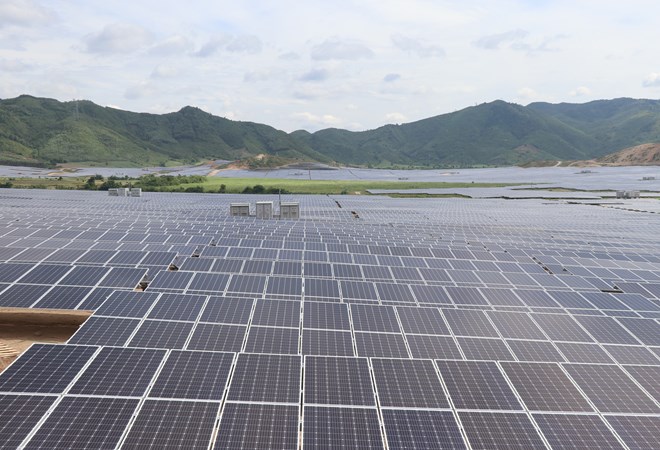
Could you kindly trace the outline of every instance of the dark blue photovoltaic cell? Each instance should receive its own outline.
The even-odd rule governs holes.
[[[160,348],[178,349],[183,348],[194,325],[193,323],[186,322],[146,320],[141,325],[129,343],[129,346],[137,347]]]
[[[474,449],[516,449],[525,450],[546,448],[539,434],[526,414],[522,413],[498,413],[476,412],[459,412],[459,417],[471,446]]]
[[[230,297],[210,297],[200,318],[201,322],[223,323],[230,324],[247,324],[249,320],[254,301],[253,299]]]
[[[304,403],[309,404],[359,405],[374,406],[375,401],[368,364],[366,358],[353,358],[305,356],[304,386]]]
[[[437,364],[456,409],[521,410],[521,406],[496,364],[492,362],[458,361],[439,361]]]
[[[140,318],[145,316],[147,312],[157,300],[159,294],[143,292],[115,291],[96,311],[95,316],[127,317]]]
[[[390,449],[446,449],[450,450],[466,448],[462,435],[451,411],[431,411],[383,409],[383,418],[387,440]]]
[[[61,393],[76,376],[96,351],[97,347],[33,344],[25,353],[0,375],[0,392],[56,393]]]
[[[158,449],[207,448],[212,438],[215,423],[220,403],[210,402],[173,401],[157,400],[147,400],[141,408],[121,448],[126,449],[142,449],[149,448]],[[167,440],[162,438],[166,432]]]
[[[200,350],[230,352],[239,352],[242,347],[246,332],[246,326],[200,323],[196,326],[187,346],[187,350]]]
[[[206,301],[206,297],[198,295],[170,294],[166,293],[160,296],[156,304],[148,314],[148,318],[153,319],[191,321],[195,321]]]
[[[328,449],[382,449],[384,446],[381,435],[377,411],[376,409],[360,408],[347,408],[304,406],[303,436],[303,448]]]
[[[242,449],[298,449],[299,429],[298,425],[300,412],[298,405],[278,405],[234,403],[226,403],[221,418],[216,441],[216,448],[237,450]]]
[[[430,360],[415,360],[381,359],[373,358],[372,362],[374,377],[381,406],[388,407],[448,408],[449,404],[443,390],[441,382]]]
[[[298,403],[300,399],[300,385],[302,362],[300,356],[284,355],[240,354],[237,361],[228,395],[228,401],[236,401],[290,403]]]
[[[140,323],[139,319],[118,318],[110,317],[97,317],[91,316],[66,343],[71,344],[98,345],[107,345],[120,346],[124,345]]]
[[[656,414],[660,413],[660,409],[650,397],[642,391],[619,366],[609,365],[567,364],[563,366],[587,396],[601,412],[624,413],[651,413]]]
[[[85,370],[68,393],[75,394],[113,396],[135,396],[140,397],[144,395],[165,354],[165,350],[159,350],[124,348],[106,348],[102,349],[92,362]]]
[[[553,449],[563,450],[576,449],[595,449],[616,450],[624,448],[602,420],[599,416],[591,415],[572,415],[534,414],[533,416],[541,430]]]
[[[149,393],[149,397],[220,400],[223,396],[225,388],[234,357],[234,353],[225,353],[190,351],[179,351],[175,350],[170,353],[153,386]]]
[[[20,443],[24,440],[32,429],[55,401],[58,397],[54,396],[3,395],[0,395],[0,448],[13,449],[18,448]]]
[[[100,397],[65,397],[58,405],[24,448],[31,449],[53,449],[114,448],[121,438],[139,402],[139,399],[128,399]]]
[[[658,437],[660,434],[660,417],[656,416],[612,416],[608,415],[606,418],[607,422],[611,425],[624,442],[632,449],[647,450],[655,450],[658,446]]]

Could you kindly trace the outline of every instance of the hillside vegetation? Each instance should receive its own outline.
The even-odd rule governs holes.
[[[186,107],[177,112],[162,115],[134,113],[96,105],[90,101],[66,102],[26,96],[0,101],[0,164],[50,164],[67,162],[83,165],[103,165],[127,167],[187,163],[216,159],[252,161],[254,165],[310,161],[379,167],[467,167],[521,164],[537,161],[591,160],[623,149],[643,144],[660,142],[660,101],[628,99],[603,100],[580,104],[533,103],[525,107],[501,101],[496,101],[402,125],[387,125],[373,130],[354,132],[338,129],[327,129],[312,133],[301,130],[288,134],[263,124],[233,121],[206,113],[197,108]]]

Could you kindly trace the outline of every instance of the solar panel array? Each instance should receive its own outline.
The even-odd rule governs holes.
[[[560,202],[483,200],[300,196],[302,220],[282,221],[227,217],[228,204],[239,197],[229,195],[147,194],[140,198],[112,198],[98,193],[0,190],[0,307],[87,309],[95,311],[66,344],[35,344],[0,375],[0,448],[522,448],[657,448],[660,429],[660,222],[654,214]]]

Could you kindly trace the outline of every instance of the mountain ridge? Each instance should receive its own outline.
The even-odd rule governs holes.
[[[525,106],[498,100],[400,125],[389,124],[370,130],[354,132],[337,128],[328,128],[311,133],[303,129],[288,133],[256,122],[234,121],[207,113],[196,107],[186,106],[175,112],[164,114],[140,113],[100,106],[86,100],[66,102],[23,95],[15,98],[0,100],[0,163],[52,164],[62,162],[133,166],[158,165],[214,159],[235,160],[265,154],[292,161],[309,161],[378,167],[453,167],[509,165],[539,160],[588,160],[641,144],[660,142],[660,100],[623,98],[582,103],[532,103]]]

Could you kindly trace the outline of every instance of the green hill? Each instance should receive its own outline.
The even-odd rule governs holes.
[[[177,112],[161,115],[136,113],[99,106],[89,101],[65,102],[28,96],[0,101],[0,164],[49,164],[64,162],[118,166],[141,166],[179,162],[194,162],[211,159],[246,159],[265,153],[282,160],[333,162],[381,167],[404,166],[431,166],[458,167],[488,165],[508,165],[543,160],[578,160],[595,158],[639,144],[660,142],[660,101],[627,99],[602,100],[581,104],[534,103],[525,107],[500,100],[402,125],[387,125],[373,130],[354,132],[338,129],[327,129],[312,133],[302,130],[288,134],[263,124],[233,121],[206,113],[197,108],[186,107]]]
[[[161,115],[136,113],[100,106],[88,101],[66,102],[21,95],[17,98],[0,101],[0,163],[24,163],[28,164],[70,162],[129,167],[162,164],[173,161],[182,162],[193,162],[210,159],[225,159],[232,160],[264,153],[296,160],[329,160],[283,132],[266,125],[248,122],[238,122],[211,115],[197,108],[186,107],[177,112]]]

